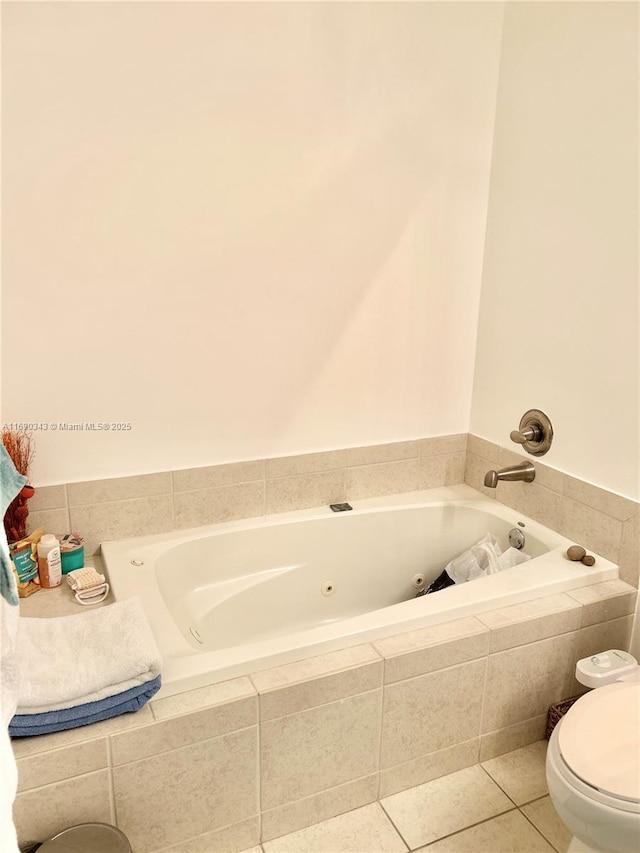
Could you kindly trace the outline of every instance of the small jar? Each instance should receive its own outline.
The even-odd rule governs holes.
[[[84,541],[82,536],[76,533],[69,533],[59,537],[60,542],[62,566],[62,574],[66,574],[73,570],[84,567]]]

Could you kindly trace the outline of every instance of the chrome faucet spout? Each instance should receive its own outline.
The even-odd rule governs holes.
[[[506,467],[497,471],[492,469],[486,473],[484,480],[485,487],[492,488],[496,488],[499,481],[515,481],[532,482],[535,478],[535,470],[534,465],[530,462],[526,461],[516,465]]]

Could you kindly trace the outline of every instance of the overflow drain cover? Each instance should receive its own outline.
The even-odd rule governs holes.
[[[190,632],[194,638],[198,643],[203,644],[203,641],[199,633],[196,628],[190,626],[190,629],[189,627]]]
[[[335,591],[335,585],[333,581],[327,581],[322,584],[321,588],[321,592],[323,596],[327,597],[333,595]]]

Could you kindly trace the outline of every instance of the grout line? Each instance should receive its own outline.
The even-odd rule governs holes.
[[[490,654],[491,638],[490,632],[487,638],[487,650],[485,658],[485,670],[484,674],[482,698],[480,713],[478,737],[479,740],[478,755],[479,762],[482,746],[483,729],[485,718],[485,708],[487,696],[488,676],[488,670]]]
[[[171,514],[171,523],[172,531],[176,531],[176,515],[175,496],[174,481],[173,476],[174,472],[172,471],[170,474],[170,492]]]
[[[301,714],[306,714],[319,708],[325,708],[330,705],[339,703],[343,704],[349,700],[370,695],[378,691],[382,693],[384,684],[354,693],[326,700],[310,706],[296,710],[288,711],[261,721],[266,724],[291,717]],[[321,676],[317,679],[311,679],[306,682],[299,682],[293,685],[294,687],[300,684],[307,684],[325,677],[331,677],[336,673],[331,673],[327,676]],[[367,667],[377,666],[380,661],[373,661],[360,666]],[[278,688],[260,693],[256,687],[256,692],[261,696],[271,692],[277,692]],[[348,672],[348,669],[340,672]]]
[[[180,750],[205,744],[215,740],[245,733],[259,725],[255,722],[243,727],[221,732],[220,733],[180,744],[166,749],[157,750],[134,759],[116,764],[113,769],[125,767],[154,759],[174,753]],[[125,729],[119,732],[115,732],[109,735],[109,737],[126,734],[130,732],[137,734],[144,730],[152,727],[156,729],[165,722],[171,723],[178,719],[186,720],[189,715],[182,717],[175,717],[157,721],[155,719],[149,723],[129,730]],[[191,712],[198,715],[201,711]]]
[[[257,697],[256,749],[256,759],[255,763],[256,781],[256,804],[258,820],[258,844],[261,845],[263,832],[262,783],[262,732],[261,709],[261,698],[258,692]]]
[[[509,800],[517,810],[518,805],[508,793],[505,789],[490,773],[483,765],[481,762],[478,766],[487,775],[491,782],[499,788]]]
[[[107,764],[109,784],[110,812],[110,817],[113,824],[118,827],[115,792],[115,785],[113,773],[113,769],[111,735],[106,735],[107,755]]]
[[[515,811],[520,811],[516,806],[515,808],[507,809],[483,820],[478,821],[456,831],[428,842],[427,841],[427,846],[434,844],[445,839],[449,839],[458,836],[471,829],[491,822],[497,818],[507,814],[510,814]],[[416,850],[420,848],[411,848],[410,849]],[[421,847],[425,845],[420,845]]]
[[[406,846],[409,851],[413,850],[412,849],[408,841],[398,827],[391,816],[386,810],[382,801],[378,800],[377,803],[381,808],[384,815],[390,823],[401,839]],[[421,843],[419,846],[423,846]]]
[[[550,838],[530,819],[527,814],[523,812],[521,807],[519,807],[518,810],[522,816],[526,819],[536,832],[558,853],[564,853],[561,851],[552,843]],[[530,802],[535,802],[538,800],[534,800]],[[539,800],[544,798],[536,798]],[[522,804],[527,806],[528,804]]]
[[[383,659],[381,670],[381,679],[382,679],[380,700],[379,713],[378,740],[377,773],[376,802],[379,802],[380,798],[382,763],[382,746],[384,723],[385,679],[385,672],[386,660]]]
[[[353,784],[368,779],[376,773],[368,773],[363,776],[359,776],[336,785],[313,792],[297,800],[291,800],[269,808],[265,809],[263,814],[280,810],[298,804],[308,802],[322,795],[340,788],[344,788]],[[270,839],[262,840],[261,843],[268,843],[308,829],[319,824],[325,823],[339,817],[358,811],[371,805],[379,805],[379,801],[375,799],[334,814],[329,817],[315,820],[311,823]]]

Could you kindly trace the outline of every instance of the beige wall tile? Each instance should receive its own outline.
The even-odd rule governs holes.
[[[565,497],[559,510],[558,521],[555,528],[562,532],[564,536],[614,562],[618,562],[622,535],[622,522],[574,500]]]
[[[497,500],[558,532],[560,530],[558,526],[562,517],[563,499],[560,494],[536,483],[512,482],[501,481],[497,486],[496,493]]]
[[[445,455],[421,457],[418,480],[418,489],[424,489],[436,488],[441,486],[454,485],[464,482],[466,456],[463,452]]]
[[[638,508],[638,504],[628,499],[579,479],[565,475],[564,480],[564,492],[565,497],[586,505],[604,514],[622,521],[632,518]]]
[[[36,486],[35,494],[28,502],[28,507],[30,512],[59,508],[67,506],[67,500],[66,485],[43,486]]]
[[[382,639],[373,642],[373,646],[385,659],[385,683],[391,683],[455,665],[487,654],[489,632],[474,616]]]
[[[487,472],[495,468],[497,463],[476,455],[467,451],[466,458],[464,481],[466,484],[492,499],[496,499],[496,489],[488,488],[484,486],[484,478]]]
[[[382,725],[381,768],[387,768],[474,738],[479,735],[482,700],[485,677],[486,661],[482,659],[389,685],[385,688]]]
[[[370,646],[361,646],[295,663],[253,674],[251,678],[260,695],[260,719],[264,721],[344,698],[373,690],[382,686],[383,662]],[[307,663],[307,676],[303,673]],[[363,661],[359,664],[355,662],[359,659]]]
[[[111,823],[111,808],[109,774],[108,770],[101,770],[18,794],[15,801],[13,813],[19,844],[25,847],[36,841],[40,842],[73,825],[86,822],[98,822]]]
[[[112,765],[116,766],[132,762],[159,754],[255,725],[257,721],[257,696],[254,695],[217,705],[213,707],[157,722],[151,725],[111,736]]]
[[[101,542],[170,531],[173,527],[173,514],[171,496],[166,494],[148,497],[90,505],[77,506],[70,509],[70,521],[71,529],[85,536],[85,554],[94,554]]]
[[[117,824],[128,837],[136,853],[146,853],[244,820],[256,814],[258,809],[256,762],[257,758],[257,727],[252,728],[191,745],[112,769]]]
[[[380,786],[379,797],[382,798],[432,780],[472,765],[478,763],[479,747],[479,737],[409,761],[380,771]]]
[[[378,774],[376,773],[312,795],[308,797],[262,813],[262,841],[268,841],[331,818],[376,801],[378,786]]]
[[[30,755],[34,755],[100,738],[110,734],[153,723],[153,716],[149,704],[134,713],[128,713],[100,722],[89,725],[50,734],[12,740],[12,749],[17,760]]]
[[[262,481],[237,484],[193,491],[175,492],[173,496],[173,502],[176,529],[185,528],[262,515],[264,511],[264,485]]]
[[[267,810],[378,771],[381,690],[377,690],[327,704],[285,717],[281,717],[261,724],[261,783],[262,809]]]
[[[494,780],[516,805],[521,805],[544,796],[548,793],[546,781],[546,764],[547,740],[540,740],[534,743],[513,751],[509,753],[483,762],[482,767]]]
[[[241,699],[255,696],[256,692],[248,677],[240,677],[164,698],[152,699],[150,705],[155,720],[164,720]]]
[[[347,469],[346,492],[346,500],[354,500],[383,495],[417,490],[420,464],[419,458],[389,462],[352,468]]]
[[[563,493],[564,487],[564,482],[566,475],[562,472],[548,466],[535,459],[533,459],[536,470],[536,480],[538,484],[558,493]]]
[[[544,464],[534,457],[526,453],[504,448],[500,448],[499,457],[499,467],[501,468],[520,463],[524,461],[532,462],[535,468],[535,483],[559,494],[563,493],[565,479],[566,475]]]
[[[169,472],[151,474],[118,478],[72,483],[67,485],[68,502],[70,507],[113,501],[118,501],[171,493],[171,476]]]
[[[155,853],[211,853],[219,851],[226,853],[251,853],[251,847],[260,853],[260,848],[258,844],[260,836],[260,819],[258,815],[215,831],[205,833],[154,852]]]
[[[107,737],[97,739],[59,749],[52,750],[22,758],[17,761],[18,771],[18,792],[23,791],[61,781],[65,779],[103,769],[108,766]]]
[[[585,627],[597,623],[628,615],[634,612],[637,590],[620,580],[613,580],[585,587],[567,592],[567,596],[573,599],[582,606],[582,618],[580,627]]]
[[[465,453],[467,446],[467,433],[457,434],[427,438],[420,440],[420,455],[423,457],[436,455]]]
[[[491,653],[526,644],[576,630],[580,627],[582,612],[580,604],[567,595],[559,594],[510,606],[478,615],[478,620],[491,630],[489,648]]]
[[[343,501],[345,497],[345,476],[343,470],[313,473],[266,481],[265,513],[270,514],[326,505]]]
[[[318,678],[300,684],[265,692],[260,694],[260,720],[265,721],[347,697],[370,691],[382,686],[383,661],[355,668],[339,673]]]
[[[575,661],[611,649],[619,649],[628,652],[634,616],[630,615],[608,621],[595,624],[580,629],[576,634]],[[587,689],[574,678],[574,668],[572,668],[565,689],[565,698],[584,693]]]
[[[493,466],[499,464],[500,446],[472,434],[469,434],[467,438],[467,452],[491,462]]]
[[[490,655],[487,674],[487,688],[483,712],[482,733],[491,732],[544,713],[551,704],[567,697],[564,692],[568,674],[573,671],[575,660],[575,634],[571,633]]]
[[[637,588],[639,586],[640,574],[640,512],[637,512],[633,517],[623,523],[619,560],[620,569],[619,574],[620,579]]]
[[[266,459],[266,479],[273,479],[331,470],[345,469],[349,450],[335,450],[330,451]]]
[[[347,450],[347,467],[370,465],[373,464],[417,458],[420,454],[421,441],[417,440],[353,448]]]
[[[294,685],[322,676],[333,674],[355,667],[380,661],[380,657],[370,644],[362,644],[315,656],[310,658],[251,673],[250,677],[257,690],[261,692]]]
[[[69,511],[65,507],[52,509],[32,511],[30,508],[27,524],[27,530],[29,534],[40,527],[46,533],[63,534],[71,531],[69,515]],[[85,553],[87,553],[87,548],[85,542]]]
[[[249,482],[264,479],[264,460],[259,460],[226,464],[189,469],[184,469],[171,472],[173,491],[190,491]]]
[[[480,754],[480,761],[487,760],[542,739],[546,734],[547,713],[546,712],[532,718],[486,734],[481,735]]]

